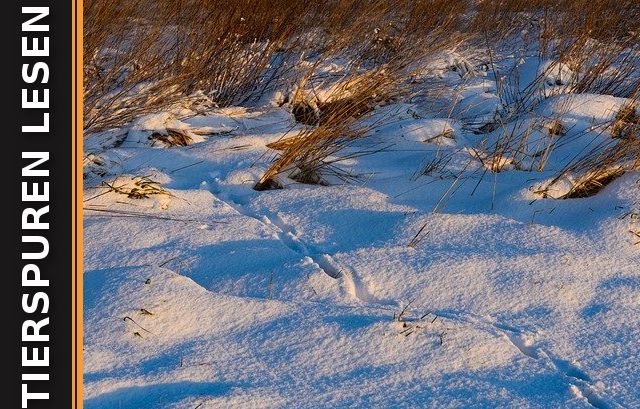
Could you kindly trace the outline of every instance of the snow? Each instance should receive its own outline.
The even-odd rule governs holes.
[[[544,105],[541,110],[543,115],[547,115],[551,117],[560,116],[568,119],[588,121],[601,124],[612,120],[622,107],[626,105],[628,99],[622,98],[618,98],[606,95],[588,94],[566,94],[551,98]]]
[[[265,146],[299,129],[285,106],[223,108],[190,115],[183,111],[153,113],[139,118],[126,130],[112,130],[89,138],[85,144],[84,239],[84,408],[429,408],[640,408],[640,249],[633,231],[640,231],[640,172],[627,172],[593,197],[563,200],[544,198],[535,191],[549,182],[585,142],[609,137],[602,129],[628,101],[603,94],[562,94],[543,99],[525,124],[507,125],[533,128],[529,151],[536,151],[549,118],[560,120],[568,131],[541,173],[504,166],[494,174],[474,156],[499,138],[501,130],[479,135],[472,131],[500,108],[494,79],[475,74],[474,65],[457,52],[442,56],[433,65],[465,67],[463,75],[431,74],[454,83],[454,109],[436,115],[419,105],[396,104],[376,109],[390,120],[367,139],[355,142],[346,153],[384,144],[386,150],[342,161],[338,166],[360,176],[357,181],[326,186],[304,185],[283,177],[284,189],[259,192],[252,189],[277,153]],[[166,133],[170,127],[194,138],[189,146],[165,147],[147,139],[152,132]],[[107,187],[102,181],[129,191],[142,176],[157,183],[163,191],[135,199]],[[422,176],[424,164],[440,157],[446,165]],[[417,246],[408,245],[422,228]]]
[[[569,65],[556,61],[545,61],[540,66],[536,75],[543,77],[547,86],[552,90],[556,87],[564,87],[565,90],[575,80],[576,74],[567,66]]]

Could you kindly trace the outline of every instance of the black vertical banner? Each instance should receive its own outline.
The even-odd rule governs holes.
[[[6,272],[2,285],[1,305],[5,323],[2,327],[7,365],[3,369],[5,380],[2,406],[9,408],[70,408],[72,401],[72,208],[72,96],[73,86],[72,43],[73,11],[67,2],[24,1],[4,4],[5,22],[1,27],[5,48],[2,64],[4,91],[0,99],[3,126],[2,151],[4,176],[2,201],[5,205],[2,259],[5,263]]]

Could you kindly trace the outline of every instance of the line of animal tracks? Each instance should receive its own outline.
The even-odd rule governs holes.
[[[554,373],[560,375],[567,380],[572,393],[576,396],[584,399],[592,406],[597,409],[624,409],[624,407],[600,395],[594,386],[591,378],[586,372],[570,361],[555,357],[549,352],[535,342],[535,334],[520,329],[500,322],[493,317],[476,315],[468,312],[455,311],[457,312],[441,312],[437,314],[441,317],[458,320],[482,329],[506,340],[523,355],[530,359],[540,361]]]
[[[254,219],[266,226],[276,229],[278,239],[287,247],[299,255],[301,259],[308,258],[312,260],[325,274],[334,279],[338,280],[342,280],[344,290],[352,297],[364,303],[378,303],[377,298],[370,293],[367,285],[363,283],[358,275],[351,270],[338,264],[331,255],[324,252],[312,245],[299,238],[294,227],[289,225],[285,222],[276,214],[259,214],[250,210],[244,200],[229,194],[218,191],[214,191],[214,196],[232,208],[241,215]]]
[[[554,373],[562,376],[568,382],[572,395],[583,399],[596,409],[623,409],[622,406],[602,396],[596,389],[590,376],[576,365],[566,360],[554,357],[547,351],[534,342],[535,335],[511,326],[499,322],[493,318],[460,311],[433,311],[436,316],[468,324],[506,340],[523,355],[530,359],[540,361]],[[302,240],[297,234],[295,228],[287,223],[277,214],[260,214],[251,210],[244,199],[216,189],[213,193],[216,198],[231,207],[241,215],[255,219],[265,226],[276,229],[277,238],[287,247],[299,255],[301,259],[309,258],[328,276],[337,280],[342,280],[342,286],[346,293],[354,299],[371,307],[378,306],[388,311],[390,303],[380,300],[369,291],[369,286],[362,282],[357,273],[335,261],[332,255],[322,251],[315,246]]]

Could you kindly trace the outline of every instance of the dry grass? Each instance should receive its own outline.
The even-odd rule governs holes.
[[[573,186],[568,193],[564,194],[559,198],[566,199],[590,197],[598,193],[610,183],[625,173],[623,169],[617,168],[609,169],[598,170],[591,173],[586,173],[582,175],[575,181]]]
[[[523,56],[536,52],[539,60],[550,62],[528,86],[521,85],[520,70],[514,69],[495,73],[502,110],[497,113],[495,122],[486,124],[485,128],[496,135],[496,142],[479,158],[490,171],[499,172],[507,165],[516,169],[543,171],[554,149],[567,131],[552,124],[561,124],[558,118],[544,118],[545,124],[539,124],[528,119],[545,98],[558,93],[593,93],[629,98],[632,103],[617,113],[608,130],[613,138],[594,145],[594,138],[601,138],[602,134],[585,133],[571,136],[575,140],[583,140],[585,149],[579,152],[558,174],[549,187],[570,175],[575,187],[561,198],[590,197],[625,172],[638,169],[640,154],[638,135],[637,99],[640,86],[640,2],[627,0],[620,1],[602,0],[587,2],[572,0],[486,0],[480,4],[472,22],[473,29],[478,31],[478,43],[484,43],[492,55],[517,44]],[[535,152],[527,152],[525,148],[539,126],[544,126],[549,132],[544,148]],[[566,70],[567,75],[550,85],[549,78],[561,70]]]
[[[148,177],[141,176],[137,176],[132,178],[132,179],[121,184],[117,184],[117,179],[110,183],[103,180],[102,185],[108,189],[107,192],[112,192],[123,195],[130,199],[143,199],[148,198],[153,195],[165,195],[172,196],[168,191],[163,188],[159,182],[153,180]],[[134,185],[130,185],[132,181]]]
[[[608,128],[611,136],[604,141],[585,152],[581,152],[540,192],[544,194],[567,176],[572,176],[573,185],[570,191],[560,197],[564,199],[571,198],[579,198],[593,196],[599,192],[607,185],[625,173],[640,170],[640,127],[637,122],[636,102],[626,106],[623,106],[612,121]]]
[[[182,146],[186,146],[192,143],[192,138],[183,131],[171,129],[167,129],[167,135],[157,132],[152,133],[149,137],[149,139],[154,140],[161,141],[165,146],[169,147]]]
[[[411,81],[413,72],[438,51],[464,46],[487,49],[489,73],[495,78],[502,108],[493,121],[479,125],[477,132],[499,134],[496,144],[477,150],[477,157],[489,171],[500,172],[507,164],[521,170],[543,171],[558,139],[566,132],[556,118],[548,118],[548,139],[541,150],[530,154],[524,147],[541,124],[529,121],[530,115],[549,94],[548,76],[564,67],[572,73],[567,80],[558,80],[562,92],[608,94],[636,100],[640,86],[640,3],[635,0],[489,0],[422,0],[327,0],[312,2],[293,2],[289,0],[228,0],[222,5],[211,0],[89,0],[84,2],[84,133],[122,126],[141,114],[191,104],[207,107],[254,103],[274,90],[293,89],[288,101],[293,117],[305,127],[296,135],[268,145],[279,152],[273,164],[256,185],[256,190],[278,187],[277,175],[284,173],[304,183],[326,183],[323,172],[333,172],[340,153],[348,144],[366,136],[376,125],[363,120],[378,106],[413,94],[416,84]],[[631,106],[618,114],[610,127],[612,141],[574,159],[561,174],[596,175],[620,168],[626,171],[638,168],[638,117]],[[493,61],[506,51],[517,56],[535,56],[551,63],[526,87],[521,84],[520,71]],[[335,58],[348,64],[338,78],[331,78],[330,92],[317,93],[318,88],[327,86],[318,66]],[[189,136],[171,132],[167,135],[155,134],[151,136],[173,147],[190,144]],[[447,155],[442,155],[424,169],[432,171],[447,163]],[[608,179],[595,177],[593,186]]]
[[[118,0],[89,0],[84,3],[84,129],[88,133],[122,125],[139,115],[179,104],[201,101],[204,96],[213,107],[254,102],[271,89],[289,82],[300,73],[299,64],[305,57],[317,55],[321,59],[341,57],[352,62],[354,69],[365,64],[388,63],[407,51],[407,46],[429,38],[431,42],[451,42],[469,5],[466,1],[452,2],[441,0],[414,2],[407,0],[386,1],[328,0],[317,2],[294,2],[287,0],[228,0],[223,6],[211,0],[148,0],[137,2]],[[447,31],[448,38],[441,37]]]
[[[328,184],[322,174],[328,172],[342,178],[349,178],[349,174],[343,173],[331,165],[343,159],[336,155],[353,142],[366,136],[377,127],[385,123],[385,117],[369,121],[359,120],[378,106],[406,95],[410,92],[406,87],[407,80],[411,75],[414,59],[404,58],[367,70],[354,69],[341,79],[338,83],[333,85],[324,99],[306,100],[302,93],[303,85],[299,86],[292,105],[293,113],[304,111],[303,119],[296,117],[298,121],[308,125],[298,134],[270,144],[270,148],[282,151],[255,186],[255,190],[263,190],[281,186],[276,181],[277,175],[285,173],[298,182],[316,184]],[[360,152],[364,154],[371,152]]]
[[[612,137],[620,139],[629,139],[634,137],[634,134],[640,133],[640,118],[639,111],[636,105],[631,104],[621,108],[617,114],[611,126],[611,133]]]
[[[92,131],[122,124],[143,113],[172,105],[200,91],[216,105],[238,104],[260,95],[287,65],[290,61],[288,53],[294,51],[304,18],[311,6],[306,3],[292,3],[282,0],[229,0],[223,8],[215,2],[204,0],[162,0],[137,2],[97,0],[84,2],[84,58],[85,130]]]

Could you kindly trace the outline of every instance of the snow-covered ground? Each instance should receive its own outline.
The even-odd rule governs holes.
[[[609,96],[549,92],[521,125],[533,129],[521,158],[508,156],[498,165],[479,160],[479,147],[490,146],[502,130],[478,134],[478,120],[492,115],[499,103],[491,74],[461,75],[446,70],[455,65],[446,60],[439,77],[451,82],[454,109],[436,114],[417,103],[382,106],[373,113],[387,120],[367,138],[355,142],[342,154],[381,151],[344,160],[337,165],[359,178],[330,186],[304,185],[283,177],[284,189],[258,192],[252,189],[277,152],[265,146],[298,129],[287,106],[215,109],[196,116],[185,110],[144,116],[126,129],[90,136],[85,140],[84,251],[84,408],[95,408],[637,408],[640,403],[640,172],[627,172],[591,198],[553,199],[566,192],[560,182],[544,197],[534,192],[549,182],[576,152],[611,136],[601,129],[627,101]],[[558,117],[567,132],[559,138],[541,173],[528,161],[549,144],[544,120]],[[161,141],[147,139],[153,132],[166,133],[166,128],[188,133],[195,143],[182,147],[163,147]],[[428,174],[420,173],[430,162],[444,164]]]

